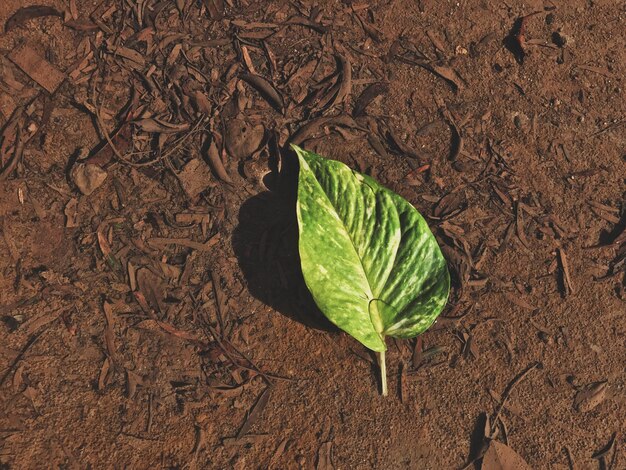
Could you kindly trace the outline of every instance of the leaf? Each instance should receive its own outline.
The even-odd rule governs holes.
[[[325,158],[292,145],[298,156],[300,164],[297,209],[299,232],[299,249],[304,279],[318,307],[337,326],[374,351],[386,351],[384,336],[404,338],[414,337],[429,328],[445,305],[449,294],[450,280],[444,257],[424,219],[410,203],[379,184],[370,177],[353,171],[342,163]]]

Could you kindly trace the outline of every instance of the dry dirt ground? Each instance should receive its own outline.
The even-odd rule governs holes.
[[[0,469],[61,468],[268,468],[293,469],[626,468],[626,232],[626,3],[615,0],[502,2],[493,0],[284,1],[214,0],[4,0],[0,6],[0,359]],[[374,357],[355,340],[329,326],[312,305],[297,265],[293,157],[286,149],[292,141],[369,174],[410,201],[427,218],[448,259],[454,282],[450,302],[436,326],[417,340],[388,341],[389,397],[380,397]]]

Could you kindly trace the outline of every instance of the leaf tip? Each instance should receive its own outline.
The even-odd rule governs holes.
[[[295,144],[291,143],[290,146],[291,150],[295,152],[298,159],[301,164],[304,162],[306,163],[307,159],[306,157],[310,155],[306,150]]]

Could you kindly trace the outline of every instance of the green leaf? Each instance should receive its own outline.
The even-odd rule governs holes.
[[[430,327],[444,307],[449,296],[450,280],[445,260],[437,243],[425,220],[409,202],[366,175],[355,172],[341,162],[330,160],[292,145],[299,158],[300,167],[298,185],[297,214],[299,229],[299,249],[304,279],[318,307],[330,321],[374,351],[386,351],[384,336],[407,338],[416,336]]]

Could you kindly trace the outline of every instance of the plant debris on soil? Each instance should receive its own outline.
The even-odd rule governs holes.
[[[626,312],[626,11],[620,2],[448,2],[396,0],[389,2],[251,2],[232,0],[49,0],[42,2],[7,0],[0,7],[0,221],[0,468],[6,468],[287,468],[603,468],[625,468]],[[454,284],[449,304],[436,324],[418,339],[389,341],[389,398],[378,396],[374,357],[362,346],[330,325],[317,310],[300,273],[295,215],[296,157],[288,150],[291,143],[343,162],[397,192],[425,215],[448,261]]]

